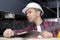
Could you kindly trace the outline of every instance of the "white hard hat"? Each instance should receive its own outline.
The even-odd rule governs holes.
[[[30,8],[36,8],[41,10],[42,12],[41,17],[44,13],[44,12],[40,5],[37,3],[33,2],[28,4],[27,5],[22,11],[25,15],[25,12]]]

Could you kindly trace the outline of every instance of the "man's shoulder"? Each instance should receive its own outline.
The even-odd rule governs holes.
[[[52,21],[44,21],[44,23],[53,24],[58,24],[58,22]]]
[[[43,24],[46,25],[50,25],[50,26],[58,24],[58,22],[52,21],[44,21]]]

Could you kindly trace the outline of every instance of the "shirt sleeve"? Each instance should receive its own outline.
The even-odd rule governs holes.
[[[32,31],[32,27],[28,27],[30,26],[26,27],[25,29],[19,30],[13,30],[14,32],[14,36],[20,35],[28,32]]]

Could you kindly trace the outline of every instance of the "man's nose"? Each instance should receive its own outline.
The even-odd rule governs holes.
[[[27,18],[29,15],[30,14],[27,14]]]

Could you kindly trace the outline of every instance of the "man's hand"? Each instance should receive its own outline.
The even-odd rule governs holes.
[[[7,38],[11,38],[9,37],[14,36],[14,31],[13,33],[12,29],[7,29],[3,32],[3,36]]]
[[[54,35],[50,32],[46,31],[42,31],[41,34],[43,38],[52,38],[53,36]]]

